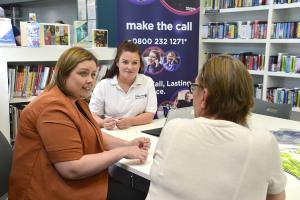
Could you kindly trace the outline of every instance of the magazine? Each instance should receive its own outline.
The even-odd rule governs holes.
[[[296,150],[294,150],[282,151],[280,154],[282,162],[282,166],[285,172],[289,173],[294,176],[300,180],[300,149]]]
[[[281,153],[280,154],[282,161],[282,166],[284,170],[297,178],[300,180],[300,131],[294,130],[282,129],[278,129],[280,130],[272,131],[272,132],[279,144],[280,149]]]

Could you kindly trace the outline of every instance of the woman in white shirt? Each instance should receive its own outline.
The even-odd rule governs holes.
[[[145,124],[152,122],[157,108],[157,98],[153,81],[150,77],[143,75],[143,69],[144,65],[139,47],[131,41],[125,41],[118,47],[116,56],[112,66],[106,75],[96,86],[93,92],[89,105],[91,111],[99,126],[108,129],[112,129],[116,126],[120,129],[125,129],[131,126]]]
[[[278,145],[273,135],[266,131],[251,130],[245,126],[253,104],[253,84],[251,76],[244,65],[238,60],[228,55],[220,55],[212,58],[205,63],[195,82],[190,85],[190,89],[193,94],[193,102],[195,119],[174,119],[167,123],[162,132],[155,150],[154,158],[150,173],[151,183],[147,200],[165,199],[180,200],[184,199],[195,200],[284,200],[286,180],[281,167]]]

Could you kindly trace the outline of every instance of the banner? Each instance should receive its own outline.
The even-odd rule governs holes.
[[[142,51],[142,56],[145,64],[144,73],[152,78],[155,82],[156,91],[159,105],[157,113],[158,118],[165,116],[170,108],[179,107],[183,107],[192,105],[192,95],[188,90],[188,83],[194,81],[198,71],[199,16],[200,4],[200,0],[119,0],[117,6],[118,20],[118,43],[129,39],[139,45]]]

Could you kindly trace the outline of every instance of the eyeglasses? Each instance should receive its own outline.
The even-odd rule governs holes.
[[[189,90],[192,94],[193,92],[194,94],[194,92],[196,89],[196,87],[200,87],[200,85],[196,83],[190,83],[188,84]]]

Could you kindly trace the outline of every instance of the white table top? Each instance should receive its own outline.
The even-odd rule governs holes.
[[[162,127],[164,125],[165,119],[154,120],[151,124],[144,125],[131,127],[125,130],[117,130],[119,129],[111,130],[101,129],[101,131],[119,138],[126,140],[131,140],[137,137],[146,137],[150,138],[151,146],[146,163],[142,164],[138,164],[138,162],[134,160],[121,159],[116,165],[125,169],[146,179],[150,180],[150,175],[149,177],[150,170],[153,160],[153,156],[154,152],[158,139],[157,137],[143,133],[140,131],[156,128]],[[278,118],[262,115],[257,114],[253,114],[249,120],[249,127],[255,129],[273,130],[284,129],[300,130],[300,122]],[[286,190],[286,200],[300,200],[300,181],[292,175],[286,174],[288,179]]]
[[[150,129],[162,127],[164,124],[165,119],[157,119],[159,120],[155,120],[150,124],[138,126],[134,126],[124,130],[117,130],[119,129],[111,130],[107,130],[102,128],[101,131],[111,135],[128,141],[133,139],[137,137],[146,137],[150,138],[151,144],[151,146],[148,152],[148,157],[146,163],[142,164],[142,165],[137,161],[133,160],[121,159],[116,165],[136,174],[140,176],[149,180],[150,180],[149,171],[150,173],[150,168],[152,164],[154,151],[158,140],[158,137],[143,133],[140,131]]]

